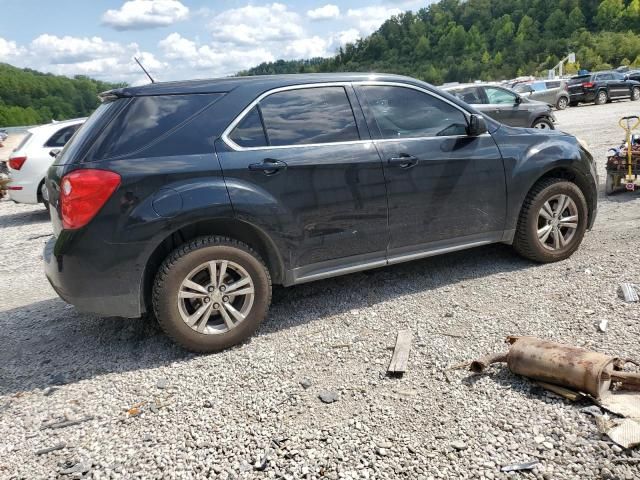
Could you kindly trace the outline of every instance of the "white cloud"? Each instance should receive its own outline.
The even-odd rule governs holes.
[[[400,14],[403,10],[399,8],[380,6],[369,6],[355,9],[349,9],[347,12],[347,16],[356,26],[363,37],[377,30],[385,20],[389,19],[391,16]]]
[[[335,19],[340,16],[340,10],[338,6],[331,4],[327,4],[321,7],[307,11],[307,15],[310,19],[315,20],[322,20]]]
[[[105,41],[101,37],[81,38],[68,36],[58,37],[54,35],[42,34],[32,41],[30,47],[30,52],[44,60],[48,60],[51,64],[63,64],[83,62],[108,57],[121,55],[124,51],[122,46],[118,43]]]
[[[305,59],[319,57],[325,57],[330,56],[332,52],[329,51],[330,42],[318,36],[313,36],[313,37],[298,39],[291,41],[285,48],[282,58],[295,59]]]
[[[187,19],[189,15],[189,9],[178,0],[129,0],[124,3],[119,10],[107,10],[102,17],[102,23],[117,30],[129,30],[144,29],[168,26],[176,22]]]
[[[266,42],[278,41],[283,42],[304,37],[304,31],[301,25],[301,20],[298,14],[288,9],[286,5],[277,3],[260,6],[248,5],[244,7],[224,11],[214,17],[209,24],[212,35],[216,42],[240,45],[260,45]]]
[[[332,44],[336,45],[336,47],[344,45],[348,43],[353,43],[360,38],[363,38],[359,30],[355,28],[350,29],[339,32],[333,36],[332,40]]]
[[[274,61],[275,57],[267,50],[261,47],[245,49],[235,47],[229,48],[219,48],[206,44],[202,45],[183,37],[177,33],[172,33],[158,43],[166,59],[171,60],[170,64],[179,72],[181,65],[200,72],[207,72],[207,76],[222,76],[234,74],[241,70],[254,66],[262,62]]]
[[[18,46],[16,42],[4,39],[5,38],[0,37],[0,62],[10,62],[19,57],[24,55],[25,51],[24,47]]]

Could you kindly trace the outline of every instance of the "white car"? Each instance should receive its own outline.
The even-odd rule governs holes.
[[[32,204],[43,203],[47,204],[47,193],[43,186],[47,171],[53,160],[50,154],[52,151],[62,149],[73,135],[84,122],[86,118],[77,119],[47,124],[29,129],[19,145],[12,153],[7,163],[11,180],[7,187],[10,199],[17,203],[27,203]]]

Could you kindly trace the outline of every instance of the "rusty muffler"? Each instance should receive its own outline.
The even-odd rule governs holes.
[[[575,347],[548,341],[533,337],[523,337],[509,336],[506,341],[511,344],[508,353],[484,357],[471,363],[471,370],[478,373],[484,370],[489,364],[502,361],[506,361],[510,370],[514,373],[544,382],[562,386],[581,392],[586,393],[597,399],[611,388],[612,381],[625,383],[632,389],[640,384],[640,374],[616,371],[620,369],[625,362],[616,357]]]

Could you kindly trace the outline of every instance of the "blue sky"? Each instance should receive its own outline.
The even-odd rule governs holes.
[[[351,0],[342,2],[315,0],[264,2],[253,0],[221,0],[213,1],[179,0],[0,0],[0,62],[66,75],[84,74],[105,80],[124,81],[134,84],[146,81],[131,58],[136,54],[159,80],[212,77],[231,74],[264,61],[332,55],[340,45],[371,33],[388,17],[405,10],[415,10],[428,4],[430,0]]]

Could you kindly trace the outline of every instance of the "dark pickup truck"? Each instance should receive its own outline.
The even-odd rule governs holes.
[[[626,79],[624,75],[618,72],[610,71],[606,71],[572,77],[568,82],[568,89],[570,96],[570,105],[575,106],[581,103],[593,103],[600,105],[613,100],[625,99],[627,98],[633,101],[640,99],[640,82],[634,80]]]

